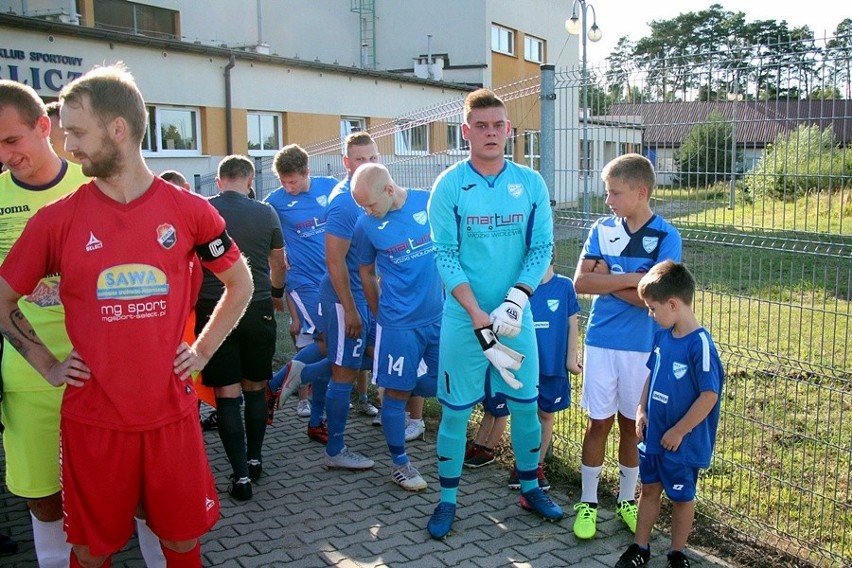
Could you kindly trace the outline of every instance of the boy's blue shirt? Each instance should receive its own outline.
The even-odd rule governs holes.
[[[611,273],[644,273],[656,264],[668,259],[679,262],[682,255],[682,243],[680,235],[676,228],[655,213],[635,234],[630,232],[624,219],[612,216],[600,219],[594,223],[584,245],[581,260],[604,260]],[[647,308],[635,306],[611,294],[600,294],[593,298],[586,334],[585,344],[608,349],[642,352],[650,351],[654,332],[660,329],[654,320],[647,316]]]
[[[704,468],[709,467],[718,428],[724,372],[716,347],[708,331],[704,328],[700,328],[680,338],[674,337],[671,329],[662,329],[654,335],[654,347],[646,364],[651,372],[648,399],[646,403],[648,422],[645,434],[645,452],[649,454],[662,454],[666,452],[660,445],[661,437],[683,417],[702,392],[711,391],[720,396],[708,416],[683,438],[681,445],[672,455],[679,462],[695,467]]]

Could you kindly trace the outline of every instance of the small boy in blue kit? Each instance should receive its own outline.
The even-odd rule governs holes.
[[[709,467],[715,441],[720,411],[720,399],[724,377],[722,365],[710,334],[697,320],[691,307],[696,285],[693,276],[683,264],[667,260],[654,266],[638,283],[638,293],[647,306],[651,317],[663,328],[655,334],[653,348],[647,363],[650,372],[645,384],[637,411],[636,433],[639,440],[641,492],[634,543],[624,552],[615,566],[619,568],[634,568],[646,564],[650,557],[650,534],[660,511],[660,500],[663,489],[672,503],[671,549],[667,556],[667,566],[673,568],[688,568],[690,564],[683,552],[693,525],[696,487],[699,469]]]
[[[543,471],[543,463],[551,443],[555,413],[568,408],[571,403],[571,386],[569,373],[576,375],[582,371],[581,360],[578,355],[578,315],[581,310],[571,278],[554,273],[553,260],[530,300],[530,307],[533,317],[539,353],[539,380],[538,413],[542,428],[542,432],[538,471],[539,486],[544,490],[548,490],[550,485]],[[513,468],[508,484],[509,488],[516,489],[520,487],[516,472]]]

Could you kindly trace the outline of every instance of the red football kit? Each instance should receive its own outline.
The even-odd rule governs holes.
[[[66,387],[62,408],[62,462],[63,494],[72,490],[68,482],[73,479],[73,495],[66,495],[66,522],[70,543],[89,545],[93,554],[102,555],[118,550],[129,537],[133,524],[113,516],[142,501],[148,511],[150,527],[160,538],[179,540],[202,535],[218,520],[218,503],[196,418],[197,400],[191,385],[174,374],[173,365],[195,293],[191,268],[196,256],[215,274],[231,267],[241,257],[238,247],[227,235],[223,218],[203,198],[155,178],[147,192],[127,205],[108,198],[93,182],[35,213],[0,269],[0,275],[19,293],[28,293],[43,276],[61,272],[60,298],[66,310],[66,326],[73,346],[91,370],[91,378],[82,388]],[[138,459],[116,458],[116,445],[144,448]],[[183,435],[170,434],[174,444],[162,439],[162,428],[192,428]],[[173,467],[162,467],[162,460],[185,464],[184,475],[175,476]],[[173,514],[175,501],[191,502],[192,512],[183,507]],[[191,479],[200,461],[207,477]],[[128,463],[125,471],[113,466],[116,461]],[[113,462],[107,470],[100,469],[105,461]]]

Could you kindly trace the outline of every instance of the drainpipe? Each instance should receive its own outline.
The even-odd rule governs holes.
[[[233,135],[232,112],[231,71],[235,66],[235,57],[232,52],[229,58],[229,62],[225,67],[224,73],[225,79],[225,95],[226,117],[225,116],[227,155],[233,154]]]

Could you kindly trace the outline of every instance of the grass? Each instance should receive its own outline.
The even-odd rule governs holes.
[[[738,184],[733,208],[729,208],[730,202],[730,191],[728,185],[720,184],[706,189],[681,189],[659,188],[654,192],[655,206],[671,203],[680,203],[681,211],[674,217],[682,224],[721,226],[743,231],[766,230],[785,232],[793,232],[852,236],[852,188],[840,191],[811,193],[794,201],[782,201],[765,198],[746,199]]]

